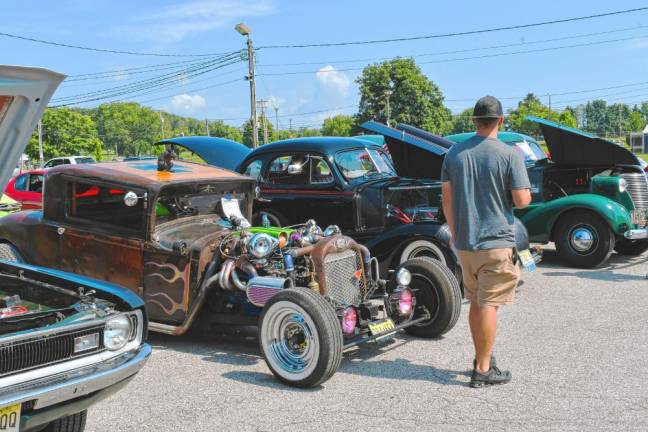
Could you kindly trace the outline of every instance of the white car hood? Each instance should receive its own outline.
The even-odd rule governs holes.
[[[61,82],[65,79],[64,75],[46,69],[38,68],[0,65],[0,191],[4,189],[31,136],[36,125],[55,90]]]

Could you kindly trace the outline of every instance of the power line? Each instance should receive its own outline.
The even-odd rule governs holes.
[[[357,41],[337,42],[302,44],[268,45],[260,47],[260,49],[306,48],[313,47],[326,47],[356,45],[362,45],[423,40],[461,36],[487,33],[518,29],[529,28],[572,22],[588,20],[610,16],[634,13],[648,10],[648,7],[641,7],[632,9],[620,10],[597,14],[570,18],[509,26],[449,33],[387,39]]]
[[[401,57],[413,57],[413,58],[445,55],[487,50],[539,44],[560,41],[577,39],[594,36],[599,36],[609,34],[631,31],[648,28],[645,24],[641,26],[635,26],[600,32],[579,34],[556,38],[532,41],[527,41],[509,44],[495,45],[462,49],[434,52],[404,55],[398,55]],[[388,60],[394,57],[382,57],[380,58],[346,59],[347,60],[325,60],[314,62],[310,62],[274,64],[258,64],[258,66],[269,67],[297,66],[308,65],[334,64],[353,63],[368,62]]]
[[[168,57],[203,57],[220,55],[224,53],[186,54],[181,54],[177,53],[173,54],[158,53],[152,52],[142,52],[100,48],[84,46],[51,41],[20,35],[2,32],[0,32],[0,36],[26,41],[66,48],[76,49],[97,52],[116,54],[143,56]]]

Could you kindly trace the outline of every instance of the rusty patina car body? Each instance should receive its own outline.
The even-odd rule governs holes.
[[[218,202],[217,196],[226,194],[237,197],[243,205],[244,212],[250,213],[252,204],[245,199],[251,195],[254,184],[252,180],[232,172],[202,165],[177,162],[173,172],[157,171],[156,161],[133,162],[86,165],[68,165],[51,169],[46,174],[43,210],[25,211],[6,216],[0,228],[0,237],[8,241],[18,249],[27,262],[56,268],[112,282],[130,288],[144,299],[152,324],[152,329],[174,334],[182,334],[187,330],[204,299],[197,275],[202,275],[213,254],[218,241],[230,231],[209,222],[209,216],[205,218],[204,232],[180,219],[160,237],[155,228],[161,216],[153,204],[165,191],[183,189],[190,193],[210,192]],[[91,219],[80,217],[77,207],[79,200],[92,196],[88,192],[75,190],[81,185],[99,188],[103,194],[108,187],[109,198],[120,202],[126,191],[134,191],[140,198],[131,215],[96,215]]]

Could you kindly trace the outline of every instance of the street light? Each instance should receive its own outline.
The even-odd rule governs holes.
[[[251,112],[252,134],[252,144],[253,148],[258,147],[258,128],[257,123],[256,100],[255,70],[253,42],[250,37],[251,29],[243,23],[240,23],[235,26],[235,29],[238,33],[247,38],[247,49],[249,68],[249,74],[246,78],[250,81],[250,100]]]

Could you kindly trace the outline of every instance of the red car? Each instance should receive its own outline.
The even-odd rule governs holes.
[[[43,178],[46,170],[38,169],[24,172],[12,178],[6,187],[5,194],[18,202],[22,205],[22,209],[42,209]]]

